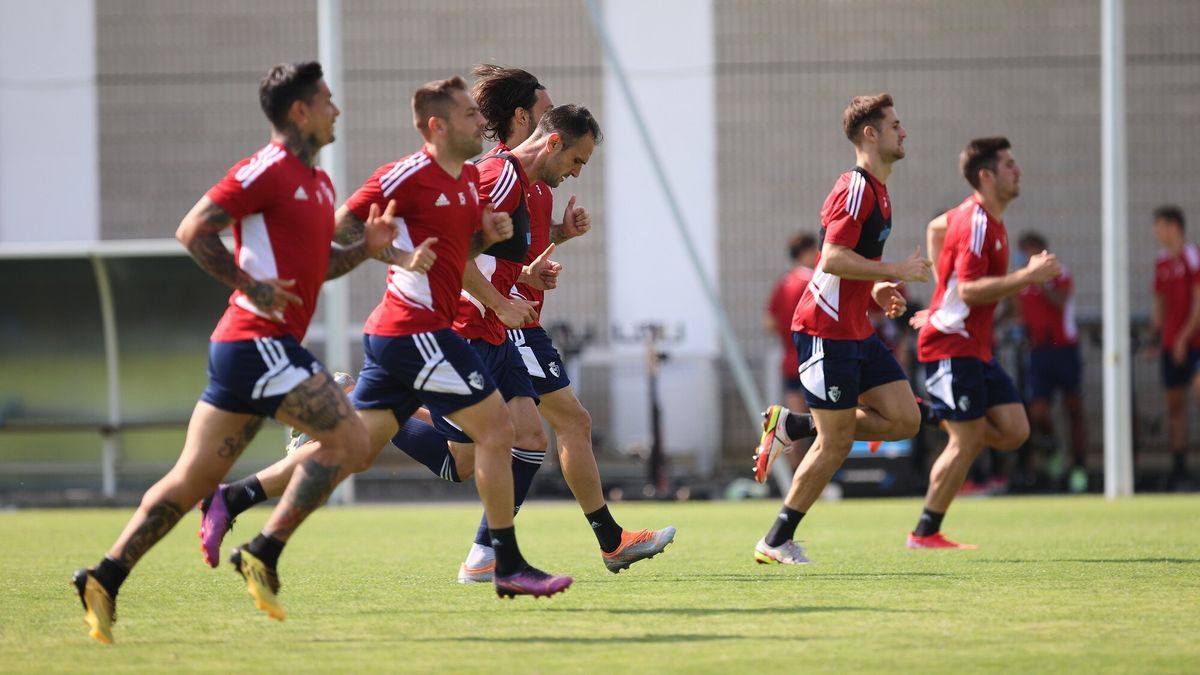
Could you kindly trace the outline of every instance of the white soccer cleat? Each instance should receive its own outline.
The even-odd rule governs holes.
[[[494,581],[495,563],[495,553],[493,548],[473,543],[470,551],[465,562],[461,564],[457,579],[460,584],[485,583],[490,583]]]
[[[759,540],[755,548],[754,558],[757,563],[762,564],[802,565],[810,562],[805,555],[801,546],[793,540],[788,540],[776,548],[769,546],[764,538]]]

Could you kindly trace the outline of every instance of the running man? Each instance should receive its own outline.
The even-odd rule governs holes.
[[[314,313],[321,283],[346,273],[365,259],[385,250],[395,231],[390,212],[374,207],[364,221],[365,239],[347,248],[333,246],[335,196],[330,178],[315,164],[319,148],[334,141],[334,125],[339,113],[317,62],[274,66],[259,85],[260,104],[271,125],[271,143],[237,164],[192,207],[175,234],[203,270],[235,290],[210,339],[208,384],[193,412],[180,456],[174,468],[145,493],[140,506],[106,556],[95,567],[75,572],[73,582],[83,604],[92,639],[111,644],[116,600],[121,585],[135,565],[202,498],[217,486],[268,416],[303,430],[317,442],[290,479],[280,502],[260,534],[232,553],[231,559],[259,608],[280,621],[286,615],[276,596],[280,586],[276,569],[282,548],[305,518],[322,504],[333,488],[367,455],[367,433],[344,394],[314,356],[300,345]],[[236,251],[230,255],[218,233],[232,225]]]
[[[641,560],[655,556],[674,540],[675,528],[633,531],[623,529],[609,512],[592,447],[590,415],[575,395],[560,355],[539,321],[545,298],[545,284],[507,283],[499,267],[512,264],[499,259],[491,286],[471,287],[476,303],[463,304],[459,316],[470,333],[504,331],[520,356],[538,402],[537,409],[554,430],[563,474],[599,543],[604,564],[614,574]],[[531,267],[556,245],[582,235],[590,229],[590,217],[585,209],[576,206],[574,196],[568,202],[561,223],[552,223],[553,192],[568,177],[578,177],[602,137],[599,126],[586,108],[571,105],[554,107],[547,91],[533,75],[521,69],[482,64],[472,71],[477,79],[472,91],[487,121],[485,136],[498,142],[489,157],[511,155],[532,179],[525,196],[532,241],[525,262]],[[457,578],[462,583],[489,581],[495,556],[487,542],[485,516]],[[546,442],[542,435],[541,452],[513,451],[513,471],[518,490],[517,507],[521,504],[544,457]],[[463,478],[471,474],[470,454],[457,446],[452,461],[457,475]],[[503,310],[511,302],[528,302],[532,314],[513,322]],[[535,412],[529,421],[541,433],[541,425]],[[537,279],[540,275],[535,271],[524,274],[521,279]],[[429,464],[432,470],[443,460],[437,459]],[[482,316],[478,306],[486,305],[488,311]],[[498,163],[485,157],[483,165]]]
[[[783,351],[780,365],[784,386],[784,405],[790,412],[809,413],[803,395],[799,375],[799,368],[792,336],[791,323],[792,316],[811,279],[817,254],[817,239],[808,233],[797,233],[791,237],[788,243],[789,259],[793,266],[778,278],[770,294],[763,316],[764,330],[769,334],[778,336],[782,343]],[[798,440],[790,448],[783,450],[791,456],[793,469],[798,467],[798,454],[792,453],[798,446]]]
[[[976,548],[948,540],[940,533],[941,522],[976,458],[986,446],[1002,450],[1017,449],[1029,436],[1029,425],[1021,399],[1012,381],[993,358],[993,321],[996,303],[1032,284],[1042,284],[1058,276],[1061,269],[1054,255],[1044,251],[1031,256],[1026,267],[1008,274],[1009,247],[1003,218],[1006,208],[1019,194],[1020,170],[1006,138],[998,137],[972,140],[959,157],[962,173],[975,192],[960,205],[947,213],[944,240],[938,261],[937,286],[918,338],[918,360],[926,365],[926,388],[937,416],[944,421],[950,439],[931,469],[930,482],[923,511],[915,530],[908,535],[908,548]]]
[[[853,440],[884,441],[907,439],[916,434],[922,419],[907,377],[892,354],[874,332],[868,316],[868,303],[875,301],[891,319],[904,313],[907,304],[895,281],[928,281],[931,264],[916,251],[901,263],[882,262],[883,247],[891,231],[892,207],[886,186],[893,164],[904,157],[904,132],[889,94],[855,97],[843,114],[843,132],[855,148],[856,167],[840,176],[822,208],[821,248],[811,282],[795,311],[792,323],[802,389],[812,415],[793,414],[784,406],[772,405],[764,414],[766,420],[756,459],[756,478],[763,482],[776,455],[799,438],[816,436],[795,474],[784,505],[767,534],[755,545],[755,560],[763,564],[803,564],[809,562],[794,538],[795,529],[850,452]]]

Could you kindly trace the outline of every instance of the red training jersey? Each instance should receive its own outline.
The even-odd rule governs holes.
[[[530,264],[550,245],[553,202],[553,196],[550,186],[542,181],[536,181],[528,191],[527,206],[529,211],[531,243],[525,262],[526,266]],[[522,327],[528,328],[540,326],[540,316],[545,306],[545,291],[520,283],[512,288],[510,296],[540,303],[536,307],[538,318]]]
[[[1186,243],[1180,253],[1174,256],[1165,251],[1160,251],[1156,260],[1154,290],[1161,300],[1162,320],[1162,346],[1166,349],[1172,348],[1177,337],[1184,326],[1191,311],[1195,286],[1200,283],[1200,248],[1191,243]],[[1190,347],[1200,347],[1200,329],[1190,339]]]
[[[768,313],[774,321],[777,333],[783,347],[783,357],[781,361],[781,371],[786,379],[798,377],[799,365],[792,337],[791,319],[800,300],[812,276],[812,268],[796,266],[779,277],[772,290],[766,308]]]
[[[1017,301],[1024,325],[1027,338],[1032,349],[1039,349],[1073,346],[1077,344],[1077,329],[1075,315],[1073,292],[1073,280],[1067,267],[1063,265],[1060,275],[1043,284],[1035,284],[1024,287],[1017,295]],[[1052,290],[1064,297],[1064,303],[1060,306],[1054,304],[1047,295],[1046,290]]]
[[[388,267],[386,293],[364,324],[363,333],[385,336],[401,336],[450,328],[457,309],[463,272],[473,233],[480,227],[483,208],[487,201],[478,194],[479,174],[474,164],[464,164],[457,179],[450,175],[423,149],[407,158],[381,166],[350,198],[346,205],[358,219],[366,221],[372,203],[382,212],[391,200],[396,200],[395,214],[399,231],[393,245],[398,249],[411,251],[428,237],[439,239],[432,249],[438,257],[425,275],[394,265]]]
[[[990,215],[973,196],[947,213],[947,227],[943,248],[938,261],[938,281],[930,306],[928,323],[921,329],[918,339],[918,359],[923,363],[958,357],[973,357],[989,363],[992,359],[994,314],[996,303],[969,306],[960,298],[958,284],[990,276],[1002,276],[1007,273],[1009,257],[1007,234],[1004,224]]]
[[[235,164],[220,181],[208,190],[206,196],[233,218],[234,254],[239,267],[255,279],[292,279],[296,284],[287,290],[301,298],[302,304],[289,304],[283,312],[282,323],[263,313],[240,290],[231,293],[228,306],[209,339],[216,342],[248,340],[258,337],[278,337],[289,335],[299,341],[303,340],[316,308],[320,289],[327,275],[334,224],[335,196],[331,179],[319,168],[309,167],[293,155],[280,143],[273,141],[254,155]]]
[[[529,181],[519,161],[497,158],[478,162],[480,178],[480,192],[493,205],[497,212],[513,213],[519,208],[523,194],[528,204]],[[492,309],[488,308],[464,289],[461,294],[453,327],[458,334],[467,339],[482,339],[494,345],[500,345],[506,338],[506,327]],[[518,263],[482,253],[473,262],[503,297],[507,297],[520,275],[523,266]],[[485,158],[507,151],[503,145],[497,145]]]
[[[821,234],[822,246],[827,242],[851,248],[864,257],[873,260],[880,260],[884,243],[889,235],[892,209],[886,186],[865,170],[856,168],[841,175],[824,202],[821,213],[822,225]],[[792,330],[828,339],[864,340],[874,332],[867,313],[873,281],[843,279],[824,271],[819,252],[812,279],[796,308],[792,320]]]

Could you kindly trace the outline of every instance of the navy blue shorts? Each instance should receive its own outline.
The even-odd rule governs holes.
[[[876,387],[908,378],[891,352],[877,336],[873,335],[863,340],[838,340],[821,338],[794,331],[793,338],[800,364],[799,373],[804,397],[810,409],[847,409],[857,407],[859,395]]]
[[[1171,358],[1170,350],[1164,349],[1161,355],[1161,369],[1164,386],[1169,389],[1185,387],[1191,383],[1196,372],[1198,363],[1200,363],[1200,349],[1189,349],[1185,362],[1181,365],[1176,365]]]
[[[467,341],[471,349],[475,351],[506,402],[520,396],[526,396],[538,403],[538,396],[534,389],[524,363],[516,348],[510,340],[506,339],[499,345],[494,345],[484,340],[477,339]],[[443,415],[433,414],[434,427],[449,440],[461,443],[473,443],[472,439]]]
[[[786,377],[783,382],[784,390],[789,393],[799,393],[803,391],[803,386],[800,377]]]
[[[989,408],[1004,404],[1021,402],[1019,394],[1011,379],[993,358],[989,363],[973,357],[961,357],[926,363],[926,389],[935,412],[940,418],[951,421],[969,421],[984,417]]]
[[[291,336],[273,338],[267,337],[241,341],[209,342],[208,385],[199,399],[220,409],[235,413],[251,413],[256,415],[273,417],[285,396],[301,383],[324,369],[321,363]]]
[[[541,326],[522,329],[512,329],[507,332],[509,339],[517,349],[529,375],[534,389],[539,396],[548,394],[570,386],[570,381],[560,355],[554,346],[550,337]]]
[[[474,349],[450,329],[393,337],[364,334],[364,364],[350,400],[356,409],[390,409],[401,423],[423,404],[436,420],[482,401],[497,389],[493,379]]]
[[[1081,392],[1082,368],[1079,345],[1041,348],[1032,349],[1029,354],[1029,365],[1027,385],[1030,400],[1051,400],[1056,392],[1060,390],[1065,394],[1073,394]]]

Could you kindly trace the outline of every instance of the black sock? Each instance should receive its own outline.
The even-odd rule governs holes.
[[[599,509],[585,515],[596,536],[602,551],[610,553],[618,547],[621,541],[622,529],[612,517],[606,504]]]
[[[518,547],[514,527],[490,529],[490,543],[495,552],[495,576],[508,576],[517,572],[526,564]]]
[[[815,437],[817,433],[815,425],[812,420],[812,415],[808,413],[802,413],[792,412],[785,418],[785,429],[788,435],[793,441],[804,438]]]
[[[784,505],[765,538],[767,545],[774,547],[779,546],[789,540],[794,538],[796,528],[805,514],[790,508]]]
[[[120,587],[130,572],[124,565],[106,555],[95,568],[92,573],[109,594],[110,598],[115,599]]]
[[[277,539],[260,533],[250,542],[244,548],[268,566],[273,569],[277,566],[278,559],[286,543]]]
[[[530,491],[534,477],[544,460],[545,452],[531,451],[516,448],[512,449],[512,470],[514,489],[514,515],[519,511]],[[485,512],[481,519],[474,542],[484,546],[490,546],[489,528]]]
[[[1182,474],[1186,473],[1186,453],[1183,451],[1176,451],[1172,453],[1172,472],[1176,474]]]
[[[231,518],[235,517],[255,505],[269,499],[256,475],[252,475],[226,486],[224,498]]]
[[[928,536],[939,532],[945,513],[938,513],[926,508],[923,510],[913,534],[917,536]]]
[[[396,435],[391,440],[395,446],[426,467],[433,473],[444,480],[455,482],[461,482],[447,441],[435,427],[420,420],[409,418],[404,422]]]

